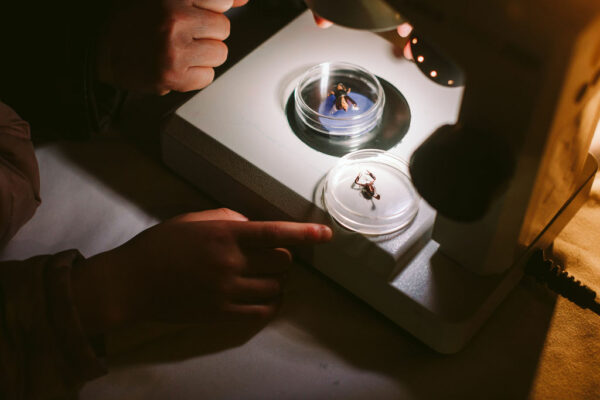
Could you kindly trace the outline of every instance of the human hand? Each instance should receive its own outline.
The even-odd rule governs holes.
[[[230,21],[223,13],[232,7],[238,7],[246,4],[247,0],[131,0],[119,3],[109,19],[106,30],[99,39],[97,55],[97,65],[98,77],[101,81],[123,89],[146,93],[166,94],[173,90],[182,92],[200,89],[211,83],[214,78],[214,68],[224,63],[228,53],[227,47],[223,42],[230,34]]]
[[[151,320],[187,323],[192,322],[238,321],[263,322],[274,316],[281,300],[283,282],[291,261],[291,255],[285,246],[314,244],[330,240],[332,233],[330,228],[321,225],[286,222],[251,222],[241,215],[230,210],[222,209],[183,215],[161,223],[143,232],[122,246],[87,260],[74,281],[76,303],[84,305],[78,309],[91,310],[82,313],[82,321],[88,331],[103,331],[110,327],[132,320]]]

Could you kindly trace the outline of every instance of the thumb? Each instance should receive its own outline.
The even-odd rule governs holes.
[[[317,15],[317,14],[313,12],[313,16],[316,24],[319,28],[328,28],[332,26],[333,24],[334,23],[330,21]]]

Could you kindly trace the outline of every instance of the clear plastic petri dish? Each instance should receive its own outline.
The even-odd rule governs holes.
[[[408,166],[404,161],[382,150],[365,149],[348,154],[340,159],[338,163],[327,175],[323,191],[323,200],[328,213],[340,224],[348,229],[369,235],[380,235],[392,233],[406,228],[411,224],[418,212],[420,198],[413,186],[408,174]]]
[[[352,137],[366,133],[374,129],[381,121],[385,103],[385,95],[382,86],[377,78],[368,71],[356,65],[343,62],[325,62],[309,69],[301,78],[294,91],[296,113],[301,122],[311,129],[319,133],[333,136],[346,137]]]

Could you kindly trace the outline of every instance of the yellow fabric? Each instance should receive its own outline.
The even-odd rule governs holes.
[[[600,317],[588,310],[582,310],[566,299],[558,298],[553,313],[543,349],[541,353],[531,398],[538,399],[600,399]],[[563,262],[568,272],[597,292],[600,298],[600,175],[596,175],[590,198],[586,204],[566,227],[555,241],[553,252],[556,258]]]

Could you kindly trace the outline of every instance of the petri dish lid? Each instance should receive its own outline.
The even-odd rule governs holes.
[[[368,235],[379,235],[392,233],[408,227],[414,219],[418,211],[419,197],[408,175],[408,166],[404,161],[382,150],[370,149],[365,149],[348,154],[340,159],[338,163],[327,175],[324,187],[323,199],[327,212],[341,225],[351,230]]]

